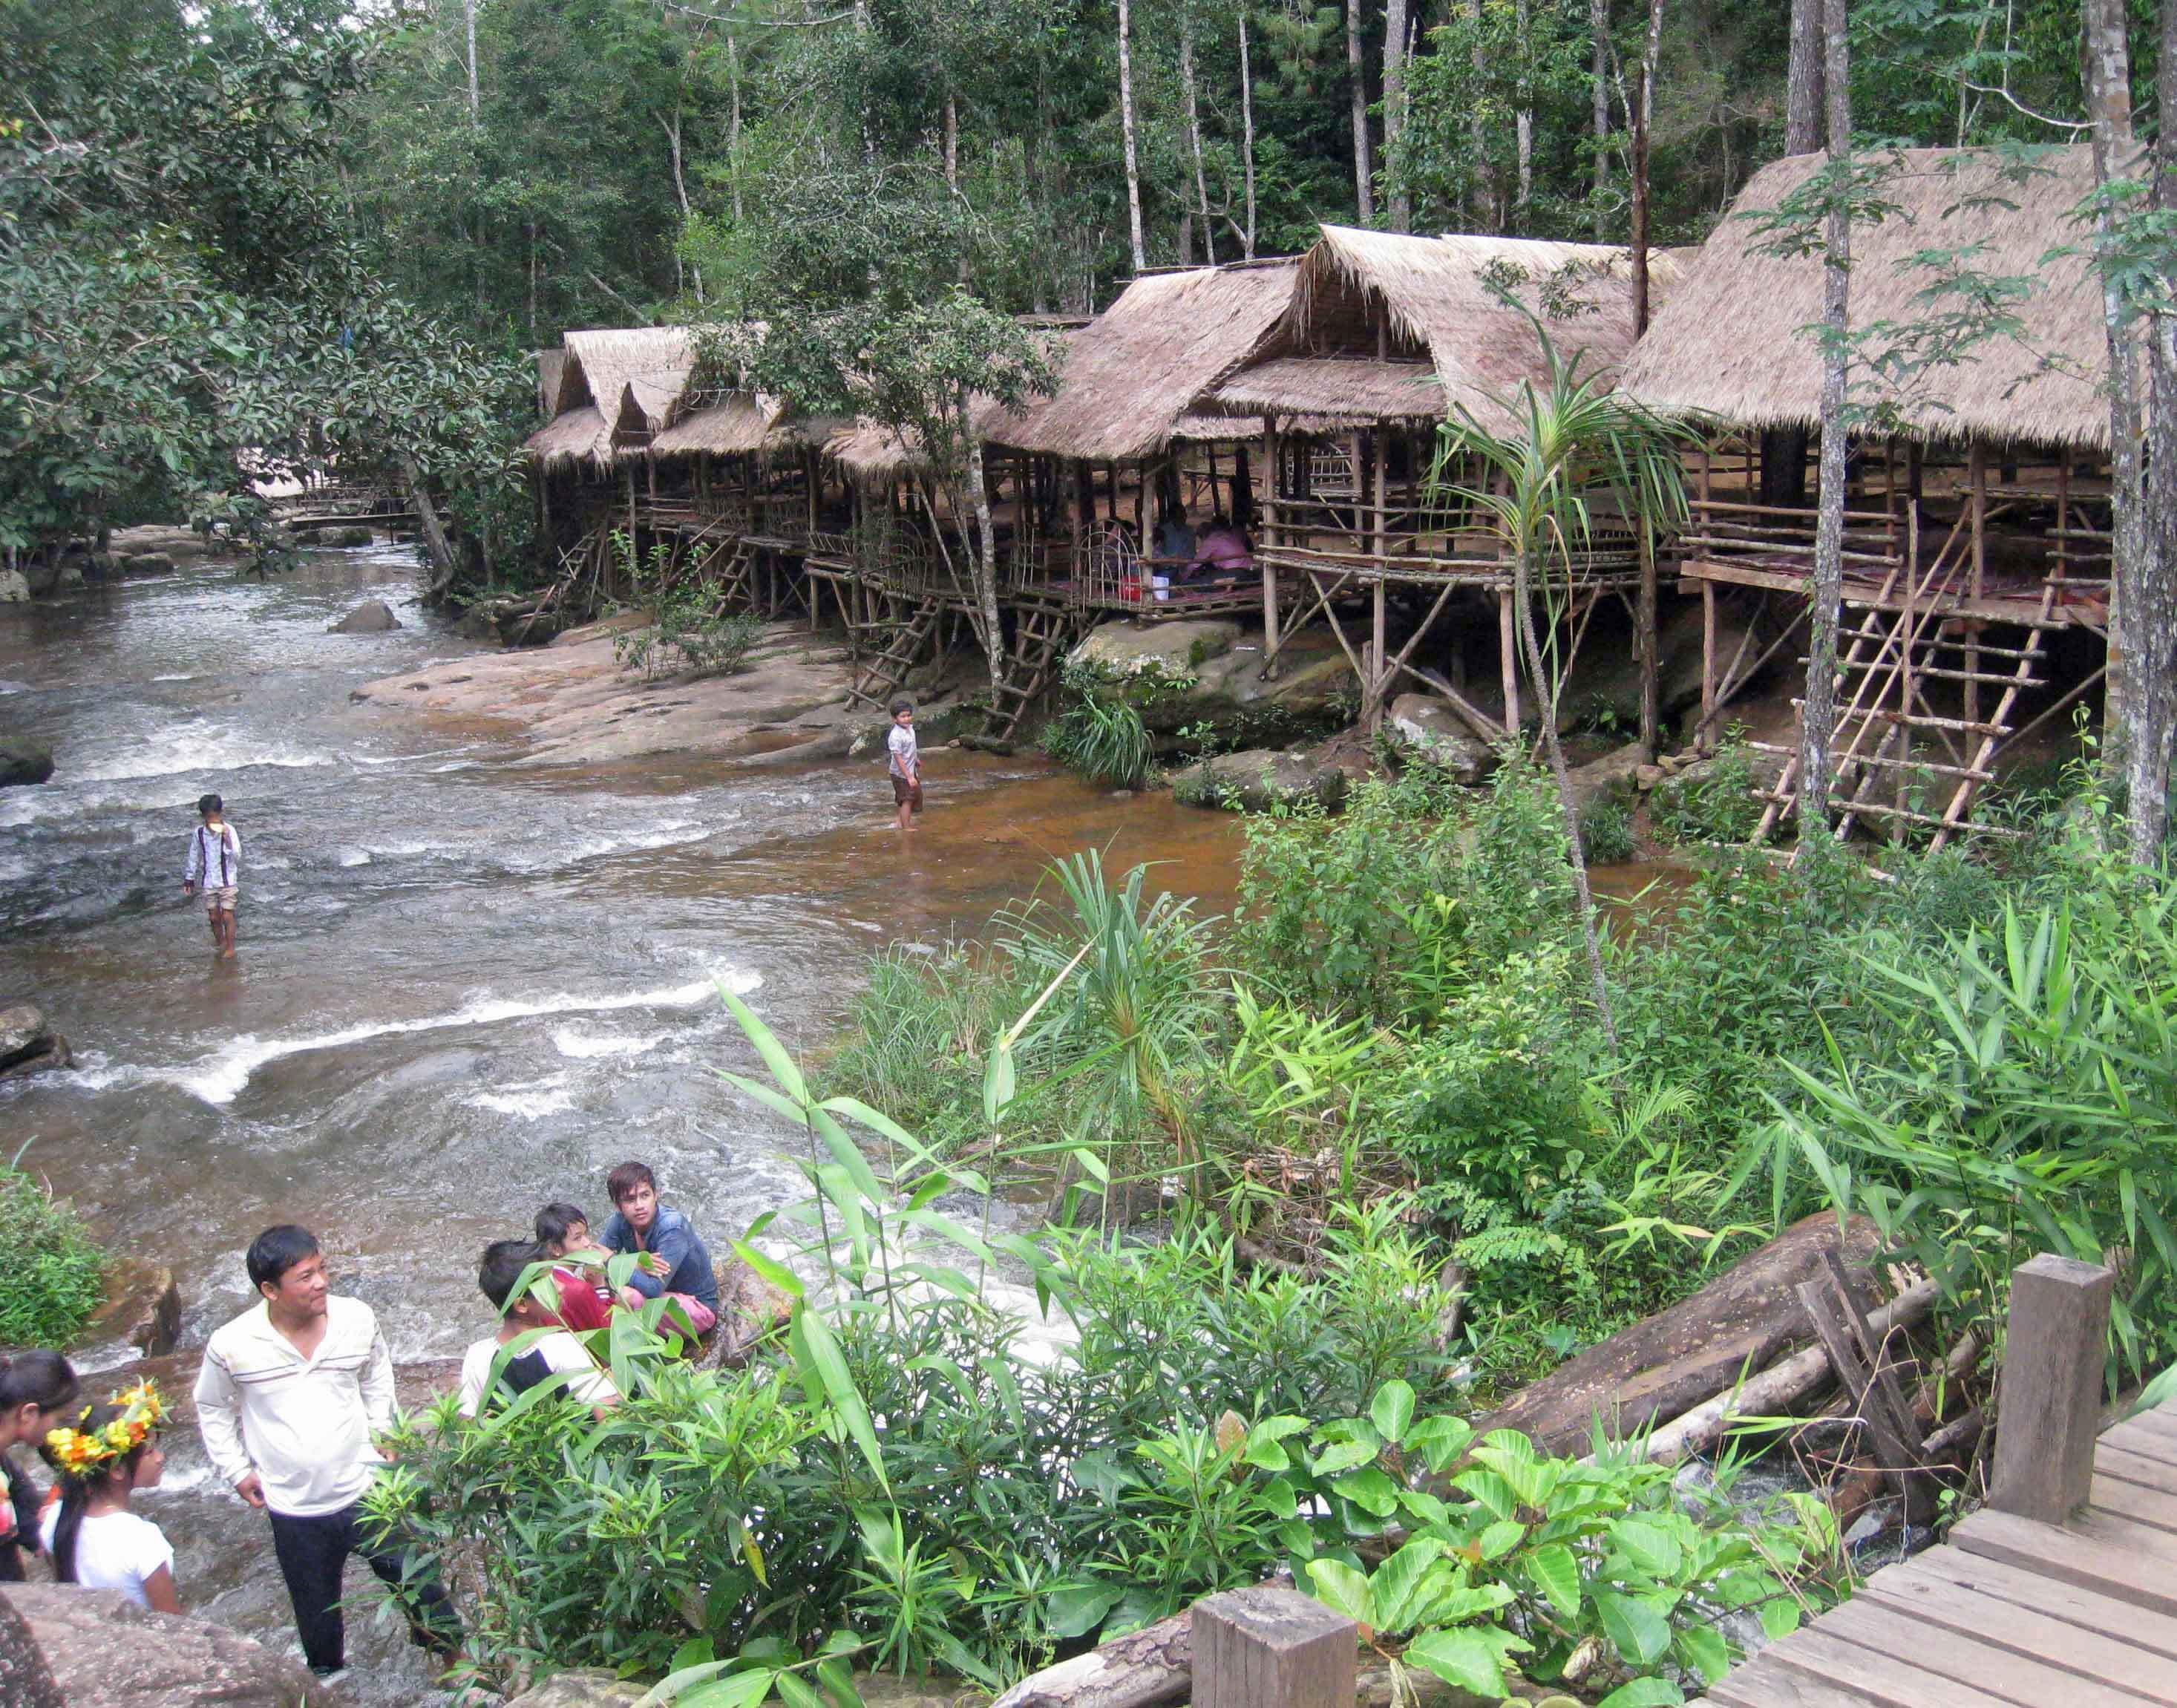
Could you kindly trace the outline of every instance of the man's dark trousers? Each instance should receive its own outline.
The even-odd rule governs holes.
[[[397,1539],[374,1540],[376,1531],[359,1502],[335,1513],[306,1518],[269,1512],[276,1555],[291,1599],[306,1660],[314,1673],[328,1673],[345,1666],[343,1616],[341,1607],[343,1569],[350,1553],[361,1554],[377,1576],[392,1589],[408,1621],[412,1641],[445,1658],[456,1654],[463,1632],[461,1622],[435,1574],[415,1571]]]

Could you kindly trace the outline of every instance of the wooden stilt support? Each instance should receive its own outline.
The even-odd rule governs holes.
[[[1509,734],[1516,736],[1521,726],[1519,695],[1519,676],[1514,595],[1509,588],[1500,590],[1498,596],[1498,616],[1500,663],[1504,703],[1504,723]]]

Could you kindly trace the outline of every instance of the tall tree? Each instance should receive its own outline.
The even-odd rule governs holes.
[[[1121,109],[1122,137],[1132,265],[1137,275],[1148,266],[1143,218],[1132,58],[1132,17],[1130,0],[1117,0],[1118,63]]]
[[[2143,865],[2153,863],[2164,848],[2174,741],[2177,741],[2177,0],[2161,0],[2158,70],[2158,130],[2152,161],[2147,211],[2137,223],[2142,254],[2137,276],[2152,282],[2145,308],[2148,379],[2145,499],[2140,561],[2124,603],[2132,643],[2130,698],[2135,723],[2131,734],[2127,794],[2132,856]]]
[[[1645,27],[1632,102],[1632,288],[1635,336],[1645,332],[1650,314],[1650,252],[1651,238],[1652,177],[1650,168],[1655,86],[1661,41],[1664,0],[1647,0]]]
[[[1535,96],[1532,58],[1534,30],[1530,0],[1514,0],[1514,44],[1517,55],[1514,97],[1515,169],[1514,227],[1522,235],[1530,235],[1529,222],[1533,198]]]
[[[1609,188],[1608,143],[1611,134],[1611,101],[1609,79],[1611,60],[1609,0],[1587,0],[1590,45],[1590,121],[1593,150],[1591,219],[1595,242],[1607,242],[1608,226],[1607,208]]]
[[[1242,155],[1246,207],[1243,256],[1249,260],[1255,259],[1258,223],[1256,150],[1252,81],[1247,12],[1249,0],[1242,0],[1237,9],[1241,94],[1243,121]]]
[[[1847,0],[1824,0],[1824,62],[1828,153],[1828,208],[1823,250],[1824,277],[1819,510],[1810,601],[1809,658],[1803,708],[1798,794],[1799,833],[1803,840],[1820,834],[1825,827],[1832,774],[1838,630],[1842,594],[1842,540],[1846,494],[1849,342],[1852,123]]]
[[[1389,215],[1391,229],[1400,232],[1410,231],[1413,221],[1413,198],[1408,180],[1405,136],[1407,115],[1407,65],[1411,25],[1409,14],[1409,0],[1387,0],[1383,57],[1383,166],[1389,184]]]
[[[1787,85],[1786,153],[1793,155],[1815,152],[1822,146],[1824,120],[1824,0],[1791,0]]]
[[[1362,0],[1346,0],[1345,15],[1356,202],[1361,224],[1372,225],[1375,213],[1361,10]]]
[[[2147,543],[2141,458],[2140,346],[2136,311],[2126,286],[2119,250],[2119,215],[2141,162],[2132,119],[2127,9],[2124,0],[2082,0],[2082,69],[2098,195],[2094,241],[2103,286],[2111,449],[2112,586],[2109,618],[2104,759],[2113,776],[2129,783],[2132,772],[2128,748],[2143,710],[2136,697],[2140,681],[2132,667],[2134,578],[2143,563]]]
[[[1204,164],[1203,135],[1198,105],[1195,56],[1195,20],[1192,5],[1182,5],[1180,20],[1180,65],[1198,209],[1203,232],[1204,259],[1209,265],[1216,265],[1215,244]]]

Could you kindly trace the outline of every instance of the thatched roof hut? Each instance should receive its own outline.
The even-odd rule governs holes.
[[[1851,316],[1855,327],[1923,321],[1947,307],[1921,297],[1934,278],[1915,258],[1928,251],[1974,248],[1971,265],[1982,276],[2028,279],[2032,288],[2011,307],[2023,333],[1978,342],[1961,363],[1925,370],[1901,395],[1863,363],[1854,368],[1855,405],[1894,404],[1909,430],[1931,439],[2107,449],[2109,417],[2097,379],[2107,367],[2100,297],[2086,254],[2054,253],[2083,236],[2070,214],[2093,183],[2090,150],[2080,145],[2051,150],[2025,172],[1988,150],[1906,150],[1880,188],[1893,212],[1853,229]],[[1750,181],[1627,365],[1620,385],[1644,402],[1664,411],[1705,412],[1732,428],[1816,428],[1820,418],[1820,357],[1808,329],[1822,317],[1823,267],[1818,254],[1787,258],[1760,253],[1768,240],[1749,215],[1775,208],[1822,165],[1821,156],[1797,156],[1771,164]]]
[[[823,454],[856,484],[866,487],[887,485],[908,475],[926,472],[930,462],[919,437],[910,429],[903,431],[864,418],[834,431],[823,445]]]
[[[1443,418],[1454,400],[1492,428],[1511,425],[1498,402],[1525,379],[1541,379],[1540,345],[1528,318],[1503,297],[1505,290],[1536,309],[1560,352],[1583,353],[1587,370],[1622,362],[1634,343],[1629,253],[1621,248],[1484,236],[1416,237],[1324,225],[1318,242],[1300,259],[1286,309],[1206,388],[1198,407],[1212,413],[1295,417],[1317,427],[1422,423]],[[1651,288],[1660,298],[1676,281],[1679,265],[1668,252],[1650,255]],[[1577,305],[1552,316],[1543,303]]]
[[[584,459],[603,467],[612,462],[614,434],[629,406],[629,383],[641,380],[646,390],[634,407],[645,417],[659,401],[678,397],[692,367],[696,351],[692,334],[680,327],[634,329],[595,329],[567,332],[559,374],[555,417],[526,442],[527,453],[550,470]]]
[[[562,379],[567,357],[565,348],[537,349],[532,352],[537,369],[539,417],[548,422],[559,413]]]
[[[1134,280],[1104,314],[1069,336],[1057,392],[1012,412],[991,412],[984,432],[991,444],[1035,454],[1107,461],[1135,460],[1162,451],[1176,435],[1194,398],[1218,373],[1233,364],[1285,310],[1293,288],[1294,262],[1280,259],[1143,276]]]

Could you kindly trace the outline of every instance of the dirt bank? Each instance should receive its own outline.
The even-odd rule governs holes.
[[[531,750],[519,763],[535,765],[590,764],[667,752],[700,753],[759,764],[842,755],[881,728],[883,718],[865,707],[852,712],[843,705],[852,672],[844,647],[788,622],[772,625],[739,671],[695,679],[669,676],[647,681],[615,659],[614,640],[630,625],[622,618],[569,631],[542,648],[492,651],[440,661],[421,671],[373,682],[350,696],[381,717],[428,720],[451,733],[492,732],[527,739]],[[947,709],[942,703],[922,705],[925,733]]]

